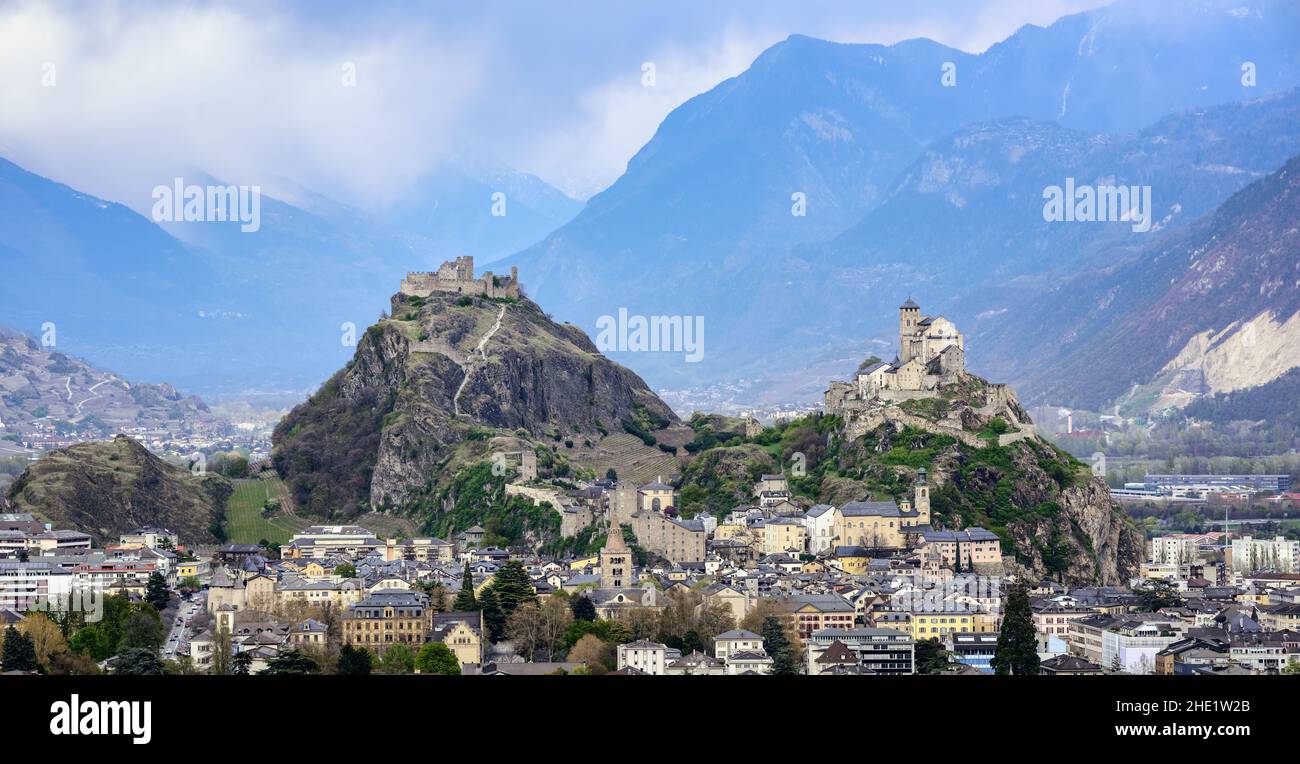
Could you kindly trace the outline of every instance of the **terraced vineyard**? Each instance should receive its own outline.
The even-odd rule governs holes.
[[[613,467],[620,478],[640,483],[652,482],[660,476],[667,478],[682,472],[678,458],[654,448],[646,448],[638,438],[626,433],[615,433],[600,440],[593,450],[575,451],[572,457],[576,462],[598,469],[599,475],[603,477],[605,468]]]

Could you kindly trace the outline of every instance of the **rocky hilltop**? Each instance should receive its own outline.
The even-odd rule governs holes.
[[[685,442],[691,433],[638,375],[604,357],[584,332],[572,325],[554,322],[528,297],[492,297],[436,291],[423,296],[400,293],[392,297],[390,314],[360,336],[353,359],[281,422],[275,433],[274,461],[303,511],[323,517],[348,518],[367,510],[404,511],[435,496],[464,467],[502,452],[515,465],[522,450],[537,452],[541,472],[557,477],[593,470],[613,451],[620,452],[623,466],[651,469],[660,464],[676,465],[676,459],[654,446]]]
[[[752,485],[759,475],[785,467],[796,503],[842,505],[850,501],[903,499],[909,495],[920,469],[926,469],[933,490],[933,524],[943,529],[986,528],[1001,537],[1006,569],[1030,580],[1058,580],[1072,585],[1124,583],[1136,574],[1144,549],[1143,536],[1111,498],[1102,479],[1092,475],[1089,468],[1033,433],[1031,422],[1010,390],[967,374],[963,386],[937,389],[932,397],[886,406],[861,415],[816,415],[770,428],[757,436],[701,452],[685,469],[681,493],[684,513],[717,512],[751,500]],[[997,403],[986,403],[982,393],[972,407],[971,394],[992,389]]]
[[[1050,579],[1076,585],[1088,583],[1118,586],[1136,574],[1144,549],[1143,536],[1111,498],[1103,479],[1092,474],[1089,468],[1037,435],[1032,421],[1012,389],[961,370],[946,383],[896,399],[850,401],[835,410],[841,419],[833,429],[839,440],[834,469],[836,477],[821,485],[822,500],[832,502],[863,498],[863,494],[894,491],[909,484],[919,469],[926,468],[934,484],[934,524],[953,530],[974,526],[987,528],[1001,536],[1007,567],[1032,580]]]
[[[184,468],[168,464],[127,436],[119,435],[110,441],[85,442],[51,452],[29,467],[11,486],[7,496],[12,511],[34,513],[60,529],[75,529],[91,534],[97,546],[115,541],[121,533],[145,525],[164,526],[176,532],[185,543],[211,543],[217,541],[225,503],[233,488],[226,479],[212,474],[196,475]]]

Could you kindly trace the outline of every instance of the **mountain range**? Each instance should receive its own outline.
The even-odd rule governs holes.
[[[52,422],[65,434],[78,433],[91,436],[105,437],[127,428],[159,429],[178,432],[199,427],[216,428],[222,424],[201,400],[192,396],[183,396],[169,384],[134,384],[116,374],[42,344],[34,337],[0,325],[0,437],[17,441],[42,431],[40,425]]]
[[[199,393],[311,389],[350,355],[349,335],[369,324],[406,271],[434,268],[451,253],[502,253],[536,239],[566,220],[578,204],[536,178],[487,161],[462,159],[441,164],[388,209],[364,212],[282,179],[272,179],[260,195],[260,230],[244,234],[238,222],[156,222],[123,205],[94,197],[0,159],[0,256],[6,277],[0,283],[4,321],[34,333],[52,322],[66,346],[133,379],[166,381]],[[225,185],[226,181],[193,170],[180,175],[187,185]],[[494,189],[506,194],[506,216],[490,214]]]
[[[536,178],[489,161],[458,156],[428,170],[397,202],[382,210],[361,211],[288,181],[267,184],[259,233],[242,235],[234,224],[156,224],[139,214],[0,161],[0,253],[7,277],[0,285],[6,321],[31,331],[51,321],[74,352],[140,380],[166,380],[194,392],[310,389],[352,355],[351,337],[370,323],[405,270],[428,270],[460,253],[518,266],[529,297],[596,336],[599,322],[614,315],[703,317],[706,341],[699,363],[675,353],[609,353],[659,388],[717,387],[745,379],[750,402],[819,399],[822,379],[845,374],[864,354],[893,344],[892,309],[909,294],[931,312],[950,316],[968,334],[968,365],[990,377],[1021,383],[1028,403],[1060,395],[1065,358],[1035,347],[1053,333],[1023,331],[1050,319],[1064,289],[1173,245],[1174,237],[1300,152],[1298,6],[1285,0],[1160,3],[1125,0],[1041,27],[1029,25],[977,55],[918,38],[891,45],[841,44],[795,35],[765,50],[746,71],[673,109],[613,185],[581,205]],[[1150,186],[1152,230],[1135,232],[1129,221],[1084,224],[1044,221],[1042,192],[1068,182]],[[505,193],[505,216],[492,215],[493,193]]]
[[[530,292],[559,315],[587,328],[621,308],[644,315],[704,315],[709,328],[707,358],[693,365],[667,353],[624,358],[660,387],[701,385],[792,370],[804,380],[810,367],[842,372],[860,356],[864,343],[893,329],[865,316],[885,316],[911,292],[925,306],[962,318],[1012,308],[1002,288],[1027,275],[1041,275],[1045,248],[1069,275],[1093,261],[1073,254],[1090,249],[1105,261],[1117,240],[1135,238],[1127,225],[1044,226],[1041,191],[1068,178],[1151,184],[1161,230],[1181,225],[1297,153],[1294,103],[1244,107],[1300,85],[1300,60],[1292,31],[1300,22],[1300,8],[1285,2],[1254,3],[1244,14],[1233,2],[1162,4],[1122,2],[1066,17],[1046,28],[1028,26],[978,56],[919,39],[888,46],[835,44],[796,35],[764,52],[746,72],[685,103],[668,116],[618,180],[569,223],[507,261],[518,265]],[[772,397],[816,397],[821,390],[777,383]],[[1253,88],[1243,83],[1243,51],[1249,51],[1257,76]],[[989,193],[968,199],[963,183],[985,188]],[[955,66],[955,85],[944,85],[945,63]],[[977,369],[985,359],[976,343],[970,359]],[[1156,131],[1152,143],[1142,144],[1143,131]],[[793,214],[802,193],[806,215]]]

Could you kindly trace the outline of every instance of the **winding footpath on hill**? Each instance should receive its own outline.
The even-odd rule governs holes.
[[[488,342],[497,332],[501,327],[502,320],[507,306],[502,303],[495,322],[491,329],[480,339],[473,351],[479,354],[477,360],[472,354],[463,366],[465,374],[453,398],[453,408],[455,416],[461,416],[459,401],[461,394],[471,378],[474,371],[480,362],[485,362],[487,358],[484,348]]]
[[[116,376],[110,376],[109,378],[101,381],[91,386],[88,391],[93,395],[75,404],[76,412],[76,416],[81,416],[82,408],[86,403],[104,396],[94,392],[97,388],[107,383],[117,381]],[[68,394],[72,395],[70,389]]]

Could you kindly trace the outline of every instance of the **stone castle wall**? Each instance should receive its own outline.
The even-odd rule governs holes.
[[[443,263],[437,271],[408,272],[400,285],[400,293],[410,296],[426,297],[435,292],[456,293],[493,298],[500,297],[520,297],[520,290],[517,268],[511,267],[511,276],[496,276],[490,271],[485,272],[481,278],[474,278],[474,264],[471,255]]]

